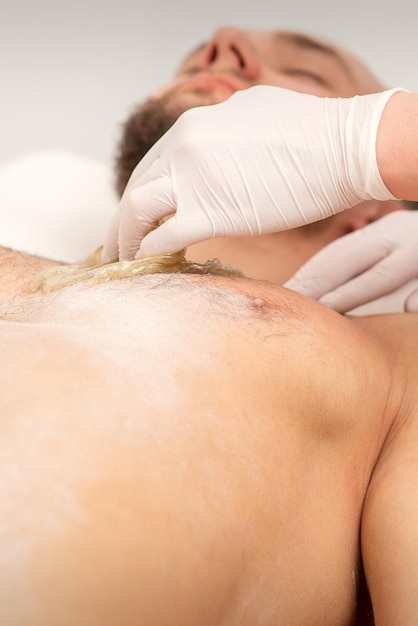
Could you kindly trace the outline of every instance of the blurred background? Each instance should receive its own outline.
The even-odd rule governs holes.
[[[381,0],[352,0],[346,3],[335,0],[294,0],[290,2],[267,0],[248,2],[241,0],[212,0],[208,3],[185,1],[79,0],[74,2],[55,0],[16,0],[2,3],[0,15],[0,78],[1,82],[0,119],[0,166],[27,153],[45,150],[67,151],[110,165],[121,122],[133,106],[155,88],[169,79],[181,58],[194,46],[207,38],[220,25],[234,25],[246,28],[282,28],[299,29],[329,37],[359,55],[388,86],[399,86],[418,91],[416,28],[418,16],[418,4],[407,0],[396,0],[383,8]]]

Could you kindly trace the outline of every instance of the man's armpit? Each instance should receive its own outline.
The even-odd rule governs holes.
[[[418,416],[414,421],[408,422],[397,434],[382,454],[375,470],[367,493],[363,512],[361,538],[364,567],[372,601],[376,626],[414,626],[417,622],[418,608]]]

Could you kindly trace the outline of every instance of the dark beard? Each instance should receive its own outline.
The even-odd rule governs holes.
[[[121,137],[118,144],[115,159],[115,184],[117,192],[121,197],[132,172],[138,163],[148,151],[174,123],[184,110],[171,104],[169,98],[163,98],[156,99],[149,99],[137,107],[123,124]]]

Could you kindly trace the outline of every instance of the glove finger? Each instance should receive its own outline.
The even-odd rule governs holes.
[[[204,213],[197,213],[194,215],[190,214],[187,223],[180,219],[179,212],[157,228],[148,234],[143,240],[136,258],[144,258],[149,256],[169,254],[174,253],[196,243],[206,240],[213,236],[213,231],[211,222]]]
[[[363,231],[358,230],[332,242],[313,256],[283,285],[311,298],[317,299],[345,284],[356,276],[361,274],[371,267],[375,265],[385,257],[387,252],[382,243],[372,238],[368,239]]]
[[[131,192],[133,188],[139,185],[144,185],[152,180],[160,177],[162,168],[161,161],[161,146],[163,138],[160,138],[148,151],[137,164],[131,174],[122,197],[121,202],[123,202],[126,194]]]
[[[415,289],[408,297],[405,302],[405,304],[404,308],[406,312],[417,313],[418,313],[418,289]]]
[[[103,263],[107,263],[115,260],[120,257],[119,241],[120,241],[120,223],[124,215],[131,210],[132,194],[136,188],[162,176],[158,171],[161,167],[159,156],[159,149],[153,147],[145,156],[136,167],[132,173],[124,190],[117,210],[112,219],[106,235],[101,258]],[[133,250],[136,244],[132,241]],[[133,257],[138,248],[133,251]],[[140,239],[138,245],[139,248]]]
[[[117,260],[119,257],[119,248],[118,244],[119,232],[119,225],[121,213],[121,208],[120,205],[112,218],[106,234],[105,241],[103,247],[101,258],[102,263],[108,263]]]
[[[413,278],[417,276],[417,254],[415,250],[409,249],[401,249],[396,251],[383,260],[333,291],[329,292],[319,299],[321,303],[339,312],[344,313],[378,298],[391,293]]]
[[[120,217],[118,237],[119,247],[119,259],[124,260],[130,260],[134,258],[139,249],[143,238],[156,226],[157,222],[175,211],[175,206],[173,195],[172,180],[168,177],[164,177],[142,186],[136,187],[126,194]]]

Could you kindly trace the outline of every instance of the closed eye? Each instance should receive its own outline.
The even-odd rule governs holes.
[[[321,85],[326,85],[327,81],[320,75],[313,72],[309,70],[301,69],[289,69],[284,72],[288,75],[295,76],[299,76],[307,78]]]

